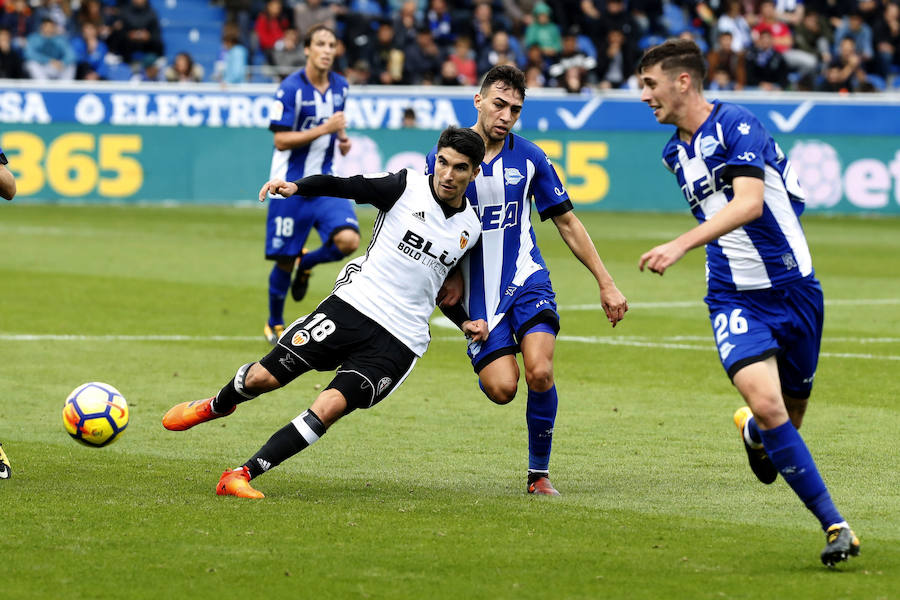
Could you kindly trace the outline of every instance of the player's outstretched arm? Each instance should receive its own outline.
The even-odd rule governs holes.
[[[274,179],[265,183],[262,187],[259,192],[258,198],[260,202],[264,202],[269,194],[276,195],[280,195],[286,198],[295,195],[298,190],[297,184],[293,182],[286,182],[280,179]]]
[[[655,247],[642,255],[639,261],[639,268],[642,272],[646,266],[651,272],[661,275],[691,249],[704,245],[739,227],[760,217],[763,213],[764,199],[764,181],[758,178],[742,176],[733,178],[734,197],[714,216],[671,241]]]
[[[552,218],[562,237],[573,253],[590,271],[596,279],[600,290],[601,302],[609,322],[614,326],[623,319],[628,309],[627,300],[617,287],[602,261],[582,222],[570,211]]]

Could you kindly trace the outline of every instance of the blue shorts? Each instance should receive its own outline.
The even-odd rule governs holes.
[[[543,270],[533,274],[517,290],[504,316],[489,334],[487,341],[480,343],[471,342],[467,351],[477,374],[489,363],[502,356],[518,353],[520,340],[536,324],[546,324],[557,334],[559,330],[559,317],[553,289],[547,271]]]
[[[290,258],[299,256],[312,228],[315,227],[323,244],[327,243],[335,233],[343,229],[352,229],[358,232],[359,228],[351,200],[324,196],[318,197],[308,197],[295,196],[287,198],[270,198],[269,203],[266,228],[266,259]]]
[[[794,398],[804,399],[810,396],[819,355],[823,325],[824,307],[823,292],[818,281],[811,276],[801,282],[783,288],[734,292],[710,292],[705,299],[709,309],[711,324],[721,363],[731,379],[744,366],[776,356],[783,394]]]

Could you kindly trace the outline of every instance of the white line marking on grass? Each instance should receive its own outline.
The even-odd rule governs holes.
[[[825,306],[866,306],[895,305],[900,304],[900,298],[884,298],[880,299],[825,299]],[[637,302],[629,303],[629,308],[646,309],[694,308],[701,307],[706,307],[705,303],[701,301],[668,301],[664,302]],[[559,311],[582,311],[603,310],[602,304],[578,304],[576,305],[563,305],[559,307]]]
[[[621,337],[611,337],[607,338],[590,336],[573,336],[561,335],[556,338],[561,341],[568,342],[622,346],[710,352],[715,352],[716,348],[712,344],[696,345],[666,342],[654,342],[646,338],[632,337],[625,338]],[[867,354],[847,353],[821,352],[819,357],[830,358],[840,358],[870,360],[879,360],[900,361],[900,356]],[[461,336],[457,337],[441,336],[432,340],[444,342],[449,341],[461,341]]]
[[[178,335],[79,335],[57,334],[0,334],[0,340],[5,341],[138,341],[259,341],[263,340],[262,336],[200,336]]]
[[[210,341],[233,342],[262,342],[261,336],[200,336],[178,335],[82,335],[60,334],[0,334],[0,341],[22,342],[31,341],[80,341],[175,342],[206,342]],[[696,345],[680,343],[676,341],[705,341],[707,336],[674,336],[659,338],[653,338],[638,336],[618,337],[574,336],[562,335],[557,337],[560,341],[604,345],[712,352],[716,349],[710,344]],[[820,357],[872,360],[881,360],[900,361],[900,356],[850,353],[821,352]],[[854,341],[865,343],[889,341],[893,342],[900,341],[896,338],[838,338],[831,340],[826,341]],[[432,338],[436,342],[461,342],[463,338],[459,336],[443,336]],[[653,341],[654,339],[671,340],[673,341]]]

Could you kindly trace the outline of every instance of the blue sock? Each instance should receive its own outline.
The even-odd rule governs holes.
[[[808,508],[819,520],[824,531],[831,525],[845,521],[834,504],[805,443],[794,425],[789,421],[782,425],[769,430],[759,430],[767,454],[782,476]]]
[[[331,240],[319,248],[304,255],[301,260],[300,269],[304,270],[308,270],[313,268],[319,264],[328,262],[337,261],[343,258],[344,255]]]
[[[557,391],[555,385],[545,392],[538,392],[528,389],[526,415],[529,443],[529,470],[536,471],[548,471],[552,442],[552,435],[557,411],[558,401]]]
[[[754,417],[751,417],[747,422],[747,431],[751,440],[757,444],[762,444],[762,439],[761,434]]]
[[[291,281],[291,273],[280,269],[277,265],[272,268],[269,279],[269,315],[268,324],[272,326],[284,323],[283,314],[285,300]]]

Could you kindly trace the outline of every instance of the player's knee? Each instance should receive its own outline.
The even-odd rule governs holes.
[[[249,392],[258,394],[276,389],[281,385],[275,377],[264,367],[257,362],[252,364],[247,371],[243,384],[245,389]]]
[[[525,377],[529,389],[538,392],[544,392],[550,389],[553,385],[554,381],[552,363],[548,362],[530,367],[526,367]]]
[[[358,249],[360,241],[360,236],[358,232],[348,229],[346,229],[336,234],[333,241],[338,250],[345,256],[354,252]]]
[[[500,405],[508,404],[514,399],[517,391],[518,381],[504,380],[503,381],[481,382],[482,389],[487,397],[493,402]]]

